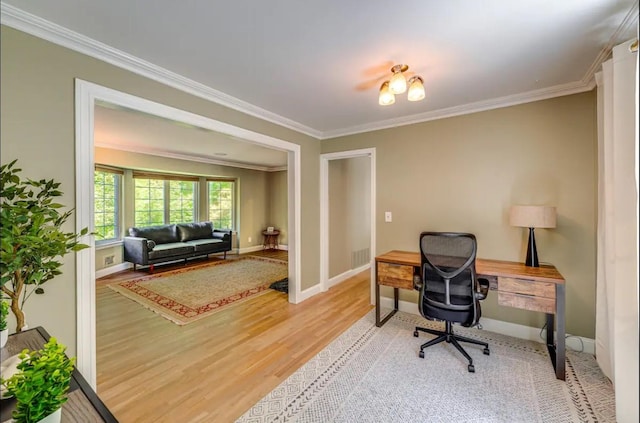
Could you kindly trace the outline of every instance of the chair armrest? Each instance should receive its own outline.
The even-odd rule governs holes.
[[[490,285],[489,280],[482,278],[478,278],[478,286],[480,290],[480,291],[476,292],[475,295],[478,300],[483,300],[487,297]]]
[[[419,275],[415,274],[413,277],[413,286],[415,290],[420,291],[423,285],[422,277]]]

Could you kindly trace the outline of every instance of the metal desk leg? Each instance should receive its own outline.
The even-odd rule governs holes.
[[[386,323],[398,310],[399,306],[399,289],[394,287],[394,309],[385,317],[381,319],[381,311],[380,286],[378,283],[378,278],[377,265],[376,263],[375,276],[376,280],[375,289],[376,302],[375,306],[376,312],[376,326],[380,327]]]
[[[555,365],[557,379],[565,380],[565,284],[556,284],[556,310],[557,326],[556,330],[557,334],[556,347],[556,361]]]

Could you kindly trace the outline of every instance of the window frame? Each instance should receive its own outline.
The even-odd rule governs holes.
[[[93,216],[94,230],[97,234],[97,227],[107,227],[104,224],[99,226],[96,225],[96,216],[101,213],[106,216],[106,212],[97,212],[96,201],[96,184],[95,177],[97,172],[108,173],[115,176],[114,187],[114,238],[100,238],[95,235],[95,246],[98,247],[114,244],[121,242],[123,237],[122,231],[123,223],[122,207],[123,197],[123,188],[124,172],[122,169],[101,165],[95,165],[94,170],[94,211]],[[105,198],[103,193],[101,201],[106,202]],[[108,185],[103,183],[102,185],[106,186]]]

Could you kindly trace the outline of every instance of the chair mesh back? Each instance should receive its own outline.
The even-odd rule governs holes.
[[[420,243],[424,289],[423,294],[430,304],[437,305],[458,307],[473,306],[474,301],[475,279],[475,259],[477,246],[475,237],[471,234],[455,233],[432,233],[428,232],[421,234]]]

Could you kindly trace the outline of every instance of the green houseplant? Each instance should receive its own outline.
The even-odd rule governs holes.
[[[8,393],[16,398],[16,408],[12,415],[15,423],[26,423],[39,422],[46,418],[50,421],[59,421],[61,413],[61,407],[67,400],[67,394],[76,358],[68,358],[65,353],[66,346],[58,343],[55,337],[51,337],[41,350],[35,351],[23,350],[18,357],[22,360],[17,366],[18,371],[6,380],[2,379],[2,383],[6,386]]]
[[[72,251],[78,251],[89,246],[78,243],[78,237],[87,234],[87,230],[83,229],[80,234],[62,231],[62,227],[73,211],[62,212],[63,205],[54,201],[63,194],[59,189],[60,183],[50,180],[42,180],[21,179],[19,174],[21,169],[15,167],[16,161],[0,166],[0,199],[1,210],[0,229],[1,237],[0,264],[2,293],[10,300],[10,308],[16,319],[16,332],[20,332],[25,324],[23,308],[26,301],[34,293],[44,293],[41,285],[61,273],[62,257]]]
[[[1,299],[0,300],[0,348],[4,347],[8,339],[7,319],[9,311],[8,303]]]

